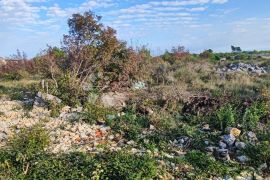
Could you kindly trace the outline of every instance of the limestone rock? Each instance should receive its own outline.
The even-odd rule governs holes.
[[[105,106],[103,107],[112,108],[120,109],[126,106],[126,102],[129,98],[126,93],[108,92],[110,93],[106,93],[101,96],[101,103]]]
[[[237,142],[236,141],[235,146],[238,150],[242,150],[245,149],[246,145],[244,142]]]
[[[248,157],[247,157],[248,156],[242,155],[235,158],[241,163],[245,163],[250,160],[249,159]]]

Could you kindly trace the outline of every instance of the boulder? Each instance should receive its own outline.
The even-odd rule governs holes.
[[[216,152],[216,154],[217,158],[222,160],[229,161],[230,160],[229,151],[228,149],[218,149]]]
[[[2,132],[0,132],[0,142],[3,140],[7,139],[7,137],[8,137],[6,133]]]
[[[209,124],[205,124],[204,126],[203,124],[202,131],[208,132],[211,131]]]
[[[139,81],[139,82],[134,83],[132,88],[135,90],[144,89],[146,88],[146,84],[143,82]]]
[[[260,172],[266,170],[268,167],[267,163],[265,163],[261,164],[258,168],[259,173]]]
[[[130,98],[126,95],[128,94],[115,92],[108,92],[110,93],[106,93],[101,96],[101,102],[104,107],[109,108],[121,109],[126,106],[126,101]]]
[[[246,145],[244,142],[237,142],[236,141],[235,146],[238,150],[242,150],[245,149]]]
[[[174,145],[179,147],[182,148],[188,147],[190,144],[191,139],[189,137],[185,136],[182,136],[178,138],[173,141],[173,143]]]
[[[222,149],[226,149],[227,148],[227,144],[221,141],[219,143],[219,147]]]
[[[247,137],[250,143],[253,143],[257,141],[257,137],[255,133],[250,131],[247,133]]]
[[[66,106],[61,109],[61,113],[66,113],[70,112],[71,108],[70,106]]]
[[[50,94],[39,92],[38,92],[35,98],[34,105],[39,107],[43,107],[47,105],[46,104],[47,102],[51,102],[57,104],[59,104],[63,101],[57,97]]]
[[[240,156],[237,156],[236,158],[239,162],[244,164],[245,163],[250,160],[249,159],[247,156],[243,155]]]
[[[222,141],[223,141],[229,146],[233,146],[234,143],[236,139],[234,136],[235,135],[230,134],[228,135],[226,135],[222,136]]]

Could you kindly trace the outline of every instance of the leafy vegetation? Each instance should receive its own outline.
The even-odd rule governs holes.
[[[128,154],[124,152],[109,153],[99,156],[100,155],[93,156],[82,153],[75,153],[55,155],[47,153],[45,150],[49,142],[48,135],[41,126],[36,126],[29,129],[25,129],[12,140],[9,148],[0,150],[0,178],[9,179],[80,179],[84,178],[99,179],[140,179],[144,178],[151,179],[157,177],[160,172],[157,162],[154,159],[147,155],[139,156]]]

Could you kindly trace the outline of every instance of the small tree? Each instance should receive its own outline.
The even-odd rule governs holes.
[[[137,54],[131,49],[127,48],[126,43],[118,40],[116,36],[116,31],[110,27],[107,27],[100,23],[101,17],[96,15],[90,11],[83,14],[73,14],[71,18],[68,20],[69,34],[64,36],[62,47],[60,49],[53,48],[49,48],[46,53],[42,57],[43,59],[47,59],[47,69],[51,74],[51,78],[57,77],[56,80],[59,87],[59,91],[61,91],[61,87],[69,93],[58,92],[61,94],[66,94],[66,99],[73,98],[79,98],[78,96],[84,96],[84,91],[90,88],[83,88],[87,86],[100,91],[111,90],[117,90],[120,88],[130,87],[132,79],[137,70],[138,60]],[[59,77],[52,74],[56,72],[60,72]]]
[[[67,68],[73,77],[76,77],[79,86],[80,86],[92,79],[93,85],[104,90],[113,86],[124,86],[124,80],[126,84],[136,69],[136,59],[132,50],[127,48],[125,42],[122,42],[117,39],[115,30],[109,27],[105,27],[101,22],[100,24],[101,16],[96,15],[91,12],[86,12],[83,14],[73,14],[71,18],[68,21],[69,29],[69,35],[64,35],[64,44],[63,48],[67,55]]]
[[[208,50],[203,51],[205,52],[200,53],[200,55],[199,56],[204,59],[213,59],[214,57],[213,51],[210,49]]]
[[[242,49],[240,47],[236,47],[232,46],[231,47],[233,53],[238,53],[242,52]]]

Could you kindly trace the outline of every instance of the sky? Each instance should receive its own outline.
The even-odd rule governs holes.
[[[245,50],[265,50],[270,49],[270,0],[0,0],[0,57],[7,57],[15,53],[17,49],[25,52],[29,57],[33,57],[49,46],[60,46],[63,35],[68,33],[67,19],[74,13],[82,13],[91,9],[95,14],[103,16],[102,21],[105,25],[112,27],[117,30],[117,35],[120,40],[127,41],[129,45],[135,47],[145,45],[150,49],[153,54],[160,54],[166,49],[170,50],[174,46],[183,45],[192,52],[199,52],[210,48],[218,52],[230,51],[230,45],[239,46]]]

